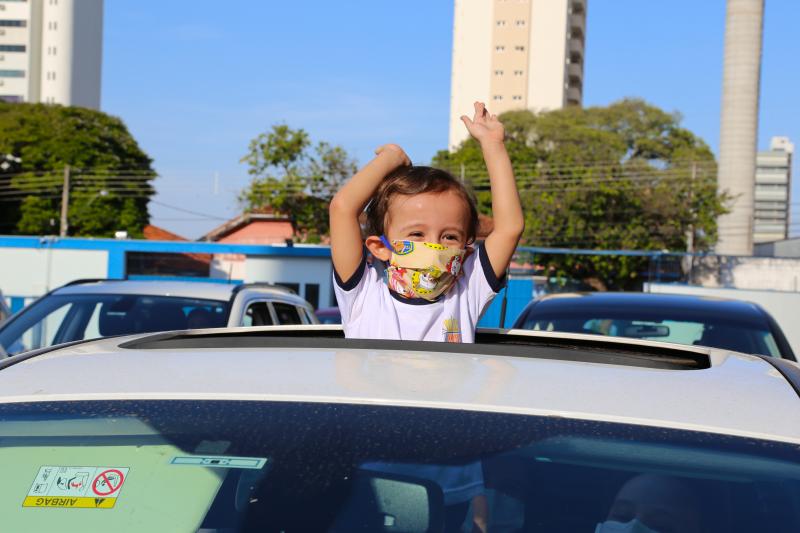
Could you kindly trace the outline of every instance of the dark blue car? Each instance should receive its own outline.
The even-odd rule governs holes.
[[[708,346],[741,352],[779,357],[796,361],[795,355],[776,321],[759,305],[748,302],[699,296],[643,293],[599,293],[568,293],[549,295],[533,301],[523,310],[513,327],[522,329],[579,333],[646,339],[683,344]]]

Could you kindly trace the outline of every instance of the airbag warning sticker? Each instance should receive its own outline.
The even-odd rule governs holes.
[[[99,508],[106,509],[113,508],[128,474],[129,468],[125,467],[101,467],[41,466],[39,471],[23,503],[23,507],[86,508]]]

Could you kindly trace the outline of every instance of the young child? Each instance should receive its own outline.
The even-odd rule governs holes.
[[[504,275],[523,229],[524,220],[510,160],[504,145],[504,128],[495,115],[490,115],[482,103],[476,101],[474,118],[460,117],[471,134],[480,144],[490,177],[494,228],[481,247],[473,247],[478,223],[474,200],[461,183],[447,172],[434,168],[413,166],[400,146],[388,144],[377,149],[375,158],[356,174],[335,196],[330,205],[331,248],[336,292],[346,337],[466,342],[474,342],[474,332],[480,316],[501,287]],[[367,204],[366,241],[362,240],[359,216]],[[366,264],[366,249],[378,260],[379,264]]]

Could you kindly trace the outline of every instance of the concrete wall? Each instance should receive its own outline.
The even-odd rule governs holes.
[[[74,250],[15,248],[0,248],[0,288],[6,297],[37,297],[56,287],[77,279],[86,278],[103,278],[107,276],[108,255],[107,251],[91,250]]]
[[[709,256],[694,258],[691,272],[688,278],[690,284],[712,288],[716,287],[738,289],[773,290],[790,291],[800,291],[800,259],[788,258],[756,257],[726,256]]]
[[[646,284],[645,291],[656,293],[701,295],[749,301],[758,304],[775,318],[786,337],[796,355],[800,357],[800,315],[797,311],[800,306],[800,293],[764,290],[749,290],[725,288],[716,288],[671,284]]]

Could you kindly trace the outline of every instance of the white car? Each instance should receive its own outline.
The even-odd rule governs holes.
[[[800,532],[800,367],[788,361],[709,348],[575,334],[520,331],[479,331],[476,344],[343,339],[338,326],[299,326],[173,332],[103,339],[25,353],[0,362],[0,527],[3,531],[148,532],[330,531],[649,532]]]
[[[198,329],[218,327],[277,325],[305,325],[318,323],[311,304],[287,288],[270,284],[232,284],[207,282],[110,280],[79,280],[54,290],[42,297],[0,326],[0,357],[63,343],[116,335],[184,329]]]

